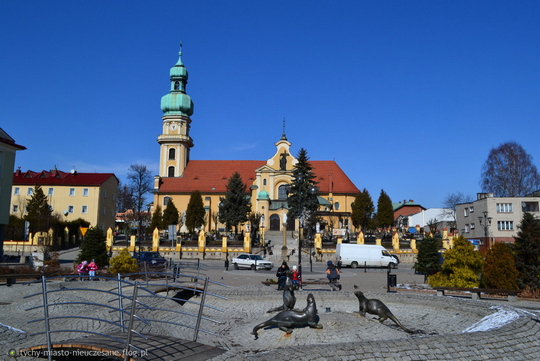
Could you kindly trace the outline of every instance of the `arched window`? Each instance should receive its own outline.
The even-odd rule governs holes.
[[[288,184],[282,184],[284,185],[280,185],[278,189],[278,199],[281,200],[285,200],[288,198],[288,194],[289,186]]]
[[[163,198],[163,205],[164,207],[167,206],[170,200],[170,197],[167,196]]]
[[[263,179],[263,186],[266,186],[267,184],[267,179],[265,179],[267,178]]]
[[[175,168],[174,166],[170,166],[168,169],[168,177],[174,177],[175,175]]]
[[[176,151],[175,148],[170,148],[169,151],[169,155],[168,159],[170,160],[174,160],[175,159],[175,155]]]

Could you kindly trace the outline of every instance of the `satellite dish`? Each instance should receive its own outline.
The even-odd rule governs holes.
[[[68,211],[66,210],[64,210],[63,213],[66,217],[68,215]]]
[[[72,170],[71,168],[71,172],[70,170],[71,174],[75,175],[77,172],[75,168],[75,165]]]

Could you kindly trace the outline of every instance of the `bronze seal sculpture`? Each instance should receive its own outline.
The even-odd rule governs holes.
[[[321,329],[324,327],[318,324],[319,317],[317,315],[316,303],[313,294],[310,293],[307,298],[307,307],[303,310],[285,310],[280,312],[269,320],[255,326],[252,332],[256,340],[258,337],[257,331],[262,328],[273,326],[278,326],[279,329],[289,334],[293,332],[292,327],[301,327],[308,326],[311,328]]]
[[[383,302],[377,299],[367,299],[361,291],[355,291],[354,294],[358,298],[359,302],[359,314],[365,317],[366,312],[372,314],[379,316],[378,321],[381,323],[387,319],[390,319],[397,325],[405,331],[412,334],[415,333],[424,333],[420,330],[411,330],[403,326],[398,319],[397,319]]]
[[[294,289],[292,281],[292,271],[288,270],[286,273],[286,280],[284,285],[283,296],[283,303],[281,306],[268,310],[267,313],[277,312],[284,310],[290,310],[294,308],[296,300],[294,293]]]

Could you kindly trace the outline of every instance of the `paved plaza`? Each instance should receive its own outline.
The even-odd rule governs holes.
[[[217,336],[200,333],[197,342],[222,349],[226,352],[209,359],[214,361],[231,360],[482,360],[537,360],[540,353],[540,302],[521,300],[514,302],[492,298],[475,301],[467,297],[438,297],[435,293],[421,290],[424,277],[414,274],[410,265],[402,265],[396,271],[398,282],[416,290],[400,289],[396,292],[386,292],[386,270],[344,269],[341,276],[342,291],[332,292],[328,285],[306,285],[303,290],[296,291],[296,309],[305,308],[307,295],[312,292],[316,301],[322,329],[296,328],[289,336],[277,328],[260,329],[258,340],[251,333],[254,326],[273,317],[266,311],[282,304],[282,292],[275,286],[265,286],[261,282],[275,277],[275,271],[224,270],[222,261],[202,261],[208,268],[205,275],[230,287],[210,285],[210,292],[227,298],[206,297],[207,304],[223,311],[206,308],[205,316],[219,320],[222,324],[202,324]],[[44,337],[27,335],[40,329],[40,324],[26,322],[30,319],[39,317],[41,311],[23,311],[28,308],[39,304],[42,300],[38,297],[24,299],[23,296],[40,291],[39,283],[28,286],[17,284],[11,287],[1,287],[0,292],[0,344],[2,348],[0,359],[8,360],[7,351],[46,343]],[[405,327],[423,332],[409,335],[388,319],[381,325],[372,315],[358,316],[358,301],[354,294],[355,289],[363,291],[368,298],[377,298],[384,302]],[[153,324],[142,327],[144,332],[187,340],[192,340],[192,330],[165,324]],[[60,293],[67,299],[89,300],[106,302],[106,293],[74,291]],[[112,282],[59,282],[50,283],[50,288],[84,286],[107,289],[114,287]],[[325,280],[325,264],[317,263],[313,265],[313,272],[309,272],[309,265],[304,268],[304,280],[311,281]],[[176,308],[195,313],[197,307],[188,303],[181,306],[169,300],[162,301],[167,308]],[[86,322],[84,327],[102,332],[111,331],[111,326],[97,322]],[[157,313],[158,317],[170,317],[170,321],[182,322],[182,315],[167,316]],[[57,338],[64,339],[82,336],[56,334]],[[92,311],[105,318],[108,311]],[[32,359],[19,356],[19,360]]]

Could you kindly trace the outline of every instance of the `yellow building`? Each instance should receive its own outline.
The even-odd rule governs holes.
[[[22,173],[19,169],[14,173],[11,199],[10,212],[20,218],[24,217],[26,210],[26,206],[32,195],[36,184],[40,185],[44,193],[48,198],[48,203],[51,207],[53,214],[60,214],[64,220],[69,221],[81,218],[89,222],[91,227],[98,227],[103,230],[110,228],[114,229],[115,221],[118,180],[113,173],[80,173],[76,171],[64,172],[55,169],[51,171],[34,172],[30,170]]]
[[[190,151],[193,146],[193,141],[189,134],[192,121],[190,117],[193,113],[193,102],[186,92],[188,73],[182,62],[180,53],[179,60],[170,72],[170,93],[162,97],[161,104],[163,124],[162,134],[157,137],[160,148],[160,162],[159,175],[155,176],[154,191],[154,207],[159,205],[164,209],[171,198],[179,212],[186,210],[191,193],[197,190],[201,192],[207,213],[206,231],[215,230],[213,217],[218,211],[219,198],[225,196],[226,186],[230,177],[236,172],[240,174],[244,183],[247,184],[253,212],[258,212],[264,215],[266,230],[281,230],[287,218],[287,230],[295,230],[298,226],[297,222],[285,216],[287,212],[287,188],[292,180],[292,171],[297,161],[290,151],[291,143],[287,140],[284,129],[281,139],[275,143],[276,151],[266,160],[190,160]],[[349,223],[352,202],[359,191],[342,170],[335,161],[310,161],[319,191],[319,216],[324,217],[327,223],[332,223],[334,228],[346,228]],[[219,223],[217,229],[225,227]]]

